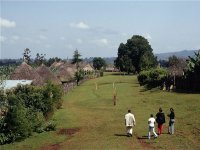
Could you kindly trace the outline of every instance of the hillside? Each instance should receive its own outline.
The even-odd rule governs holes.
[[[197,52],[199,50],[184,50],[182,51],[174,52],[170,52],[164,53],[154,54],[157,56],[157,60],[167,60],[170,56],[174,55],[180,58],[188,58],[188,56],[194,57],[192,56],[194,56],[194,52]]]

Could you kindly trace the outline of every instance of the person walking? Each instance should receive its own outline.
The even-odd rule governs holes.
[[[159,111],[156,115],[156,121],[158,125],[158,135],[162,134],[163,126],[163,125],[165,122],[165,115],[162,110],[162,108],[159,108]]]
[[[153,114],[151,114],[149,119],[148,120],[149,129],[148,132],[148,139],[152,138],[151,137],[151,132],[153,132],[155,138],[157,138],[158,135],[156,134],[155,130],[154,126],[155,128],[155,121],[156,123],[154,116],[153,118]]]
[[[125,116],[125,124],[127,132],[127,136],[130,137],[132,136],[133,132],[133,126],[137,125],[136,124],[136,121],[134,115],[132,114],[130,109],[129,109],[127,114]]]
[[[170,114],[168,114],[168,116],[170,120],[169,119],[169,124],[168,133],[170,134],[174,134],[174,130],[175,116],[174,109],[172,108],[170,108]]]

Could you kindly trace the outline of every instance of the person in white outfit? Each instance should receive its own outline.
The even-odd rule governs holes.
[[[130,137],[132,136],[133,132],[133,126],[137,125],[136,124],[136,121],[134,116],[131,112],[131,110],[128,110],[128,112],[125,116],[125,123],[127,132],[127,136]]]
[[[155,138],[157,138],[158,135],[156,134],[155,129],[155,121],[156,123],[154,116],[153,118],[153,114],[151,114],[149,119],[148,120],[149,129],[148,132],[148,138],[149,140],[151,136],[151,132],[153,132]]]

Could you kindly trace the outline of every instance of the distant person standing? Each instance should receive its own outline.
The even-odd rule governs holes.
[[[130,109],[129,109],[127,114],[125,116],[125,123],[127,132],[127,136],[129,137],[132,136],[133,130],[133,126],[137,125],[136,124],[136,121],[134,115],[132,114]]]
[[[151,114],[149,119],[148,120],[149,129],[148,132],[148,139],[152,138],[151,137],[151,132],[153,132],[155,138],[157,138],[158,135],[156,134],[155,129],[155,121],[156,123],[154,116],[153,118],[153,114]]]
[[[169,124],[168,133],[170,134],[174,134],[174,130],[175,116],[174,109],[172,108],[170,108],[170,114],[168,114],[169,119],[170,117]]]
[[[163,126],[163,125],[165,122],[165,116],[162,110],[162,108],[159,108],[159,111],[156,115],[156,121],[158,124],[158,135],[162,134]]]

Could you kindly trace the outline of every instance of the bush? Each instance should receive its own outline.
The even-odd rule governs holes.
[[[13,90],[8,90],[4,95],[4,91],[0,91],[0,98],[1,106],[6,110],[4,116],[0,120],[0,144],[10,143],[17,140],[21,140],[29,136],[34,132],[42,133],[44,130],[49,131],[57,129],[54,123],[50,123],[44,128],[45,119],[49,119],[54,112],[55,108],[60,108],[62,104],[62,91],[60,87],[49,83],[43,87],[23,86],[19,86]]]
[[[56,124],[52,122],[48,122],[48,123],[44,130],[47,131],[55,131],[56,129]]]
[[[31,121],[27,116],[27,110],[23,105],[20,98],[18,98],[14,95],[9,95],[8,98],[8,103],[9,105],[7,113],[4,119],[3,120],[3,126],[1,126],[1,131],[0,133],[4,142],[5,143],[9,143],[14,141],[17,140],[23,139],[31,135],[32,131],[31,125]]]
[[[149,88],[152,88],[157,87],[162,85],[165,80],[165,79],[167,75],[167,70],[162,68],[155,68],[157,69],[152,69],[145,71],[141,71],[138,76],[139,77],[137,77],[140,84],[141,85],[146,85],[148,89]]]
[[[103,77],[104,73],[103,71],[100,71],[100,77]]]

